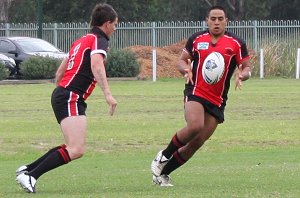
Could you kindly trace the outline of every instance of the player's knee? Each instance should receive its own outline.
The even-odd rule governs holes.
[[[201,130],[203,129],[203,125],[195,122],[193,123],[192,123],[188,125],[188,129],[191,135],[194,136],[198,135]]]
[[[71,151],[71,153],[69,153],[72,159],[75,159],[80,158],[84,155],[85,151],[86,150],[82,147],[73,147],[75,148],[71,148],[69,152]]]
[[[81,158],[84,154],[84,152],[83,151],[79,151],[78,153],[77,151],[77,158]]]
[[[85,152],[85,149],[83,147],[79,147],[78,149],[77,147],[77,153],[76,151],[78,158],[79,158],[83,156]]]

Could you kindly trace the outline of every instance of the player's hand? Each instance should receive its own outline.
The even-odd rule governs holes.
[[[235,76],[236,77],[235,82],[235,90],[239,89],[240,90],[241,90],[242,84],[243,75],[242,74],[242,67],[243,66],[239,65],[236,71]]]
[[[114,113],[117,105],[117,101],[114,99],[112,95],[110,95],[106,97],[107,104],[109,105],[109,113],[112,117]]]
[[[191,68],[191,61],[192,60],[188,59],[188,65],[187,63],[188,67],[189,68],[184,69],[185,72],[184,77],[186,80],[186,84],[191,83],[193,85],[194,85],[193,78],[192,80],[193,76]]]

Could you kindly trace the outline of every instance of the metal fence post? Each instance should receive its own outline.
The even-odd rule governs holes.
[[[206,25],[206,21],[201,21],[202,27],[202,31],[203,31],[207,29]]]
[[[10,25],[11,24],[7,23],[5,25],[5,36],[8,37],[10,36],[10,31],[9,33]]]
[[[152,55],[152,78],[154,83],[156,80],[156,74],[157,76],[156,71],[157,67],[156,56],[156,34],[155,36],[156,32],[155,30],[156,24],[156,22],[152,22],[152,48],[153,46]]]
[[[261,79],[264,78],[264,58],[263,49],[260,49],[260,77]]]
[[[300,71],[299,72],[300,68],[300,48],[297,49],[297,54],[296,69],[296,79],[299,79],[299,77],[300,73],[299,75]]]
[[[41,0],[37,0],[37,15],[38,29],[38,33],[37,31],[38,38],[43,38],[43,1]]]
[[[58,36],[57,31],[58,27],[57,23],[54,23],[53,35],[54,39],[54,44],[57,48],[58,46]]]
[[[253,29],[254,28],[253,34],[254,32],[253,38],[254,36],[253,42],[254,40],[254,50],[256,54],[258,51],[258,36],[257,29],[258,23],[256,19],[253,23],[254,25]]]

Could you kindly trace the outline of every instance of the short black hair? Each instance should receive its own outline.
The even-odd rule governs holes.
[[[93,9],[91,16],[90,26],[94,27],[95,26],[102,26],[105,22],[109,21],[113,22],[118,16],[116,11],[115,11],[111,5],[104,3],[98,3]]]
[[[207,13],[207,17],[208,17],[211,11],[214,10],[222,10],[224,12],[225,16],[226,17],[227,17],[227,13],[225,9],[224,8],[224,7],[216,5],[217,6],[214,6],[210,7]]]

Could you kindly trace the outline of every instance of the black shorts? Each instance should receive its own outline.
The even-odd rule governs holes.
[[[87,105],[82,97],[81,97],[77,94],[62,87],[58,87],[54,89],[54,90],[51,97],[51,101],[52,107],[58,123],[60,123],[64,118],[72,116],[86,115],[85,113],[87,106]]]
[[[213,104],[207,100],[203,98],[193,95],[188,95],[190,96],[185,96],[185,100],[183,101],[195,101],[201,103],[203,105],[205,112],[209,113],[211,115],[217,119],[219,123],[223,123],[224,121],[224,106],[219,107]]]

